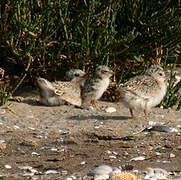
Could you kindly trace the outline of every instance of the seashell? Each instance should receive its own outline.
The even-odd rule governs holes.
[[[135,157],[131,159],[129,160],[131,161],[140,161],[145,160],[145,156],[137,156],[139,157]]]
[[[153,126],[149,128],[148,127],[148,131],[152,131],[165,132],[177,132],[179,131],[175,128],[174,128],[167,126],[161,125],[157,125],[159,126]]]
[[[123,172],[119,171],[121,172],[113,173],[112,174],[110,178],[110,180],[138,180],[138,177],[135,175],[129,172]]]
[[[50,170],[52,169],[48,170],[44,173],[47,174],[57,174],[59,172],[55,170]]]
[[[83,161],[79,164],[84,165],[87,163],[84,161]]]

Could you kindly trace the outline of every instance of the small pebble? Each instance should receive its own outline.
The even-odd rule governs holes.
[[[58,149],[56,148],[51,148],[51,151],[58,151]]]
[[[63,179],[65,180],[75,180],[76,178],[76,177],[72,175],[73,176],[69,176],[65,178]]]
[[[106,152],[107,154],[111,154],[113,153],[109,150],[107,150]]]
[[[23,174],[24,177],[34,176],[34,173],[32,172],[27,173]]]
[[[45,174],[57,174],[59,172],[55,170],[47,170],[46,172],[45,170]]]
[[[31,172],[35,174],[35,173],[39,173],[38,172],[37,170],[32,168],[33,169],[30,169]]]
[[[24,170],[29,170],[34,169],[30,166],[18,166],[19,169]]]
[[[149,121],[148,124],[149,126],[153,126],[156,125],[156,122],[152,121]]]
[[[116,108],[112,107],[108,107],[104,110],[108,113],[111,113],[116,112]]]
[[[114,155],[110,155],[109,158],[111,159],[115,159],[118,158]]]
[[[171,131],[169,132],[178,132],[178,129],[176,128],[171,128]]]
[[[40,135],[36,135],[35,137],[39,139],[41,139],[45,137],[41,135]]]
[[[14,125],[15,130],[16,129],[20,129],[20,127],[16,125]]]
[[[62,135],[68,134],[70,132],[59,129],[59,133]]]
[[[7,169],[11,169],[12,167],[11,166],[7,164],[8,165],[3,166]]]
[[[101,127],[99,126],[94,126],[95,129],[99,129]]]
[[[84,165],[87,163],[84,161],[83,161],[79,164]]]
[[[175,154],[171,153],[170,154],[170,158],[174,158],[175,156]]]
[[[62,170],[61,173],[63,175],[67,175],[68,173],[68,171],[64,170]]]
[[[118,153],[114,151],[112,152],[114,155],[118,155]]]
[[[162,154],[159,152],[155,152],[156,155],[159,156]]]
[[[93,106],[89,106],[88,109],[89,110],[94,110],[94,107]]]
[[[131,159],[129,160],[131,161],[140,161],[145,160],[145,156],[137,156],[139,157],[135,157]]]
[[[167,160],[157,160],[157,162],[166,163],[171,163],[171,161]]]
[[[181,125],[176,125],[178,126],[176,127],[181,129]]]
[[[35,153],[37,152],[33,152],[30,154],[39,156],[41,154]]]
[[[68,177],[64,178],[64,180],[73,180],[73,178],[71,177]]]
[[[31,130],[35,130],[35,128],[31,127],[27,127]]]

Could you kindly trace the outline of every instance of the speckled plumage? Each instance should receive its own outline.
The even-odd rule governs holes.
[[[81,99],[80,92],[81,92],[80,88],[80,84],[77,82],[72,81],[70,82],[63,82],[60,81],[53,83],[54,88],[55,86],[55,93],[63,100],[64,100],[69,103],[73,105],[80,106],[81,106]]]
[[[40,90],[40,103],[45,104],[43,105],[56,106],[61,105],[67,102],[74,105],[81,106],[80,89],[80,84],[76,82],[63,82],[59,81],[57,82],[51,83],[47,80],[43,78],[38,78],[37,80],[37,84]]]
[[[110,177],[109,180],[138,180],[138,177],[134,174],[128,171],[129,172],[125,171],[117,170],[115,171],[114,171],[110,173]]]
[[[58,95],[57,94],[56,96],[55,89],[51,83],[47,80],[43,78],[37,78],[37,85],[39,89],[40,94],[40,98],[39,102],[42,104],[50,106],[56,106],[60,105],[64,103],[64,101],[60,99]]]
[[[95,73],[94,73],[92,78],[90,78],[86,79],[86,80],[83,87],[81,87],[81,92],[82,104],[83,106],[87,104],[90,101],[93,106],[97,106],[95,104],[95,100],[97,100],[102,96],[104,92],[107,88],[109,86],[110,80],[111,75],[112,77],[113,72],[109,67],[102,65],[97,67]]]
[[[147,70],[144,75],[140,76],[137,76],[131,79],[123,85],[117,89],[120,92],[121,100],[125,106],[129,108],[130,110],[131,115],[133,118],[133,109],[140,109],[144,110],[145,116],[148,109],[149,110],[153,107],[159,104],[165,95],[166,94],[167,86],[166,82],[165,73],[163,69],[159,66],[158,65],[154,65],[147,69]]]

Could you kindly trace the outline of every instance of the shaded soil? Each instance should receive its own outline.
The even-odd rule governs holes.
[[[159,167],[165,169],[170,172],[181,172],[181,118],[181,112],[175,111],[171,109],[164,109],[154,108],[146,119],[143,115],[143,112],[135,112],[137,119],[130,119],[130,115],[128,109],[124,107],[121,103],[112,103],[100,101],[97,104],[97,108],[92,110],[84,110],[67,105],[56,107],[51,107],[43,106],[37,103],[37,92],[23,93],[24,100],[20,103],[16,102],[8,102],[8,104],[13,103],[9,110],[3,108],[0,112],[0,175],[3,179],[63,179],[65,176],[73,174],[77,177],[85,176],[90,170],[97,165],[105,164],[113,166],[121,166],[129,164],[139,171],[139,175],[142,174],[146,167]],[[172,127],[177,128],[178,132],[143,132],[134,134],[147,125],[151,121],[155,122],[159,125],[166,125]],[[37,171],[33,175],[29,175],[27,170],[22,170],[21,166],[30,166]],[[115,107],[117,111],[113,113],[109,113],[105,111],[105,107]],[[130,161],[133,157],[145,156],[145,160],[139,161]],[[48,174],[48,170],[55,170],[57,174]],[[12,168],[5,168],[5,165],[10,165]]]

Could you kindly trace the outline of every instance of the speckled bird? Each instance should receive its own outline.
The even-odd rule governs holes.
[[[96,107],[96,105],[95,101],[99,99],[103,94],[108,87],[110,82],[110,77],[114,74],[112,70],[108,67],[104,65],[101,65],[96,68],[95,72],[91,78],[88,78],[86,79],[83,87],[81,87],[81,90],[82,106],[88,105],[87,104],[90,102],[93,107]]]
[[[37,84],[40,90],[40,103],[50,106],[56,106],[64,104],[67,102],[73,105],[80,106],[81,106],[80,89],[80,84],[76,82],[65,82],[59,81],[52,83],[51,83],[47,80],[43,78],[37,78]]]
[[[158,65],[153,65],[148,69],[146,70],[145,74],[140,76],[136,76],[132,78],[120,87],[119,86],[118,90],[120,93],[121,98],[120,98],[122,103],[127,107],[129,108],[132,119],[134,117],[133,110],[135,110],[140,109],[144,111],[145,116],[147,115],[147,111],[159,104],[165,95],[167,90],[167,86],[165,73],[163,69],[163,68]]]

